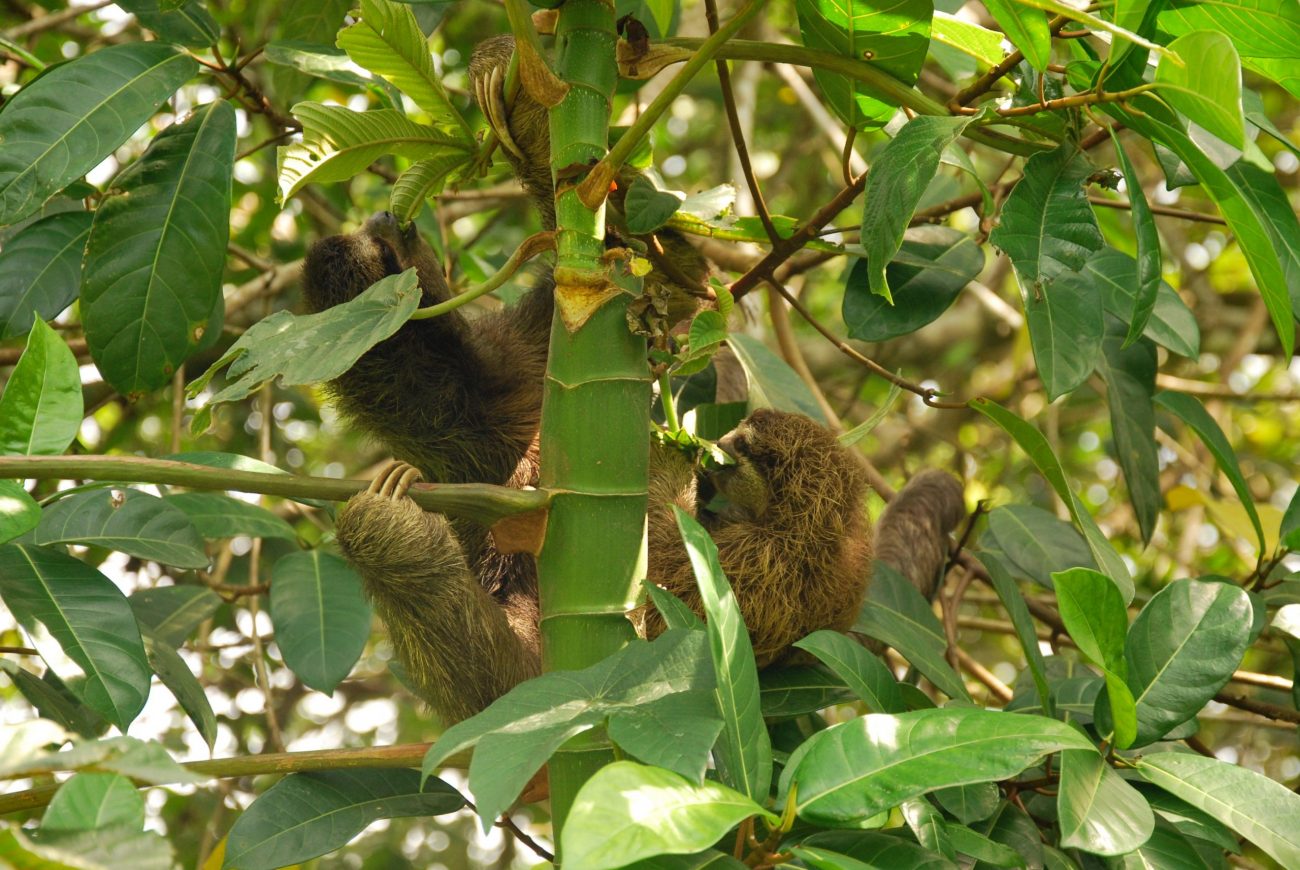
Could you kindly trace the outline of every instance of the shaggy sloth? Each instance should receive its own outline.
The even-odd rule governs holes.
[[[353,497],[339,514],[337,532],[342,550],[358,570],[415,688],[448,723],[466,718],[539,670],[537,583],[532,556],[499,554],[483,528],[422,510],[404,494],[414,479],[527,486],[538,479],[537,437],[552,306],[552,286],[544,281],[512,307],[468,321],[458,312],[407,323],[330,386],[342,413],[387,445],[399,461],[380,474],[368,491]],[[858,464],[827,430],[799,415],[759,409],[719,442],[736,464],[712,475],[700,475],[678,450],[657,446],[651,458],[649,498],[649,578],[701,611],[693,575],[669,505],[677,504],[709,528],[746,622],[760,666],[782,663],[794,641],[819,628],[845,629],[852,624],[870,579],[871,531],[864,505],[868,485]],[[426,306],[450,296],[438,259],[412,227],[403,231],[388,213],[374,217],[357,233],[321,240],[309,250],[303,273],[307,305],[316,312],[348,300],[382,277],[416,267]],[[947,536],[963,516],[961,487],[950,475],[935,471],[918,474],[891,504],[881,521],[878,556],[928,594],[947,558]],[[640,619],[648,636],[663,631],[662,618],[649,606]],[[713,492],[726,496],[727,507],[715,514],[704,507]]]

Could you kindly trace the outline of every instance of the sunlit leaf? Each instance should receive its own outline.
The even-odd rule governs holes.
[[[0,454],[37,455],[54,455],[62,453],[77,435],[83,415],[83,403],[80,377],[75,357],[60,336],[42,321],[37,320],[29,334],[24,351],[4,386],[0,399]]]
[[[350,672],[363,650],[370,633],[371,611],[363,593],[360,578],[342,558],[315,549],[290,553],[277,561],[272,572],[270,607],[277,642],[286,664],[307,686],[330,695],[337,686]]]
[[[202,540],[184,512],[155,496],[136,490],[121,491],[102,489],[84,492],[64,498],[47,507],[34,534],[34,541],[39,544],[75,543],[117,550],[145,559],[184,568],[205,568],[210,564]]]

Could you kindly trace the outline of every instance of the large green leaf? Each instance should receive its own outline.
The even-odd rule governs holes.
[[[316,314],[296,316],[281,310],[250,327],[206,373],[190,384],[187,391],[191,397],[200,393],[218,370],[229,364],[227,383],[196,416],[191,428],[201,433],[209,425],[212,405],[244,399],[276,376],[286,385],[326,382],[344,373],[371,347],[396,332],[418,306],[421,294],[414,268],[399,275],[383,278],[353,299]],[[329,353],[321,353],[320,348],[329,348]]]
[[[1139,774],[1149,781],[1202,810],[1254,843],[1285,867],[1300,866],[1300,796],[1282,785],[1252,770],[1204,756],[1173,752],[1146,755],[1136,761],[1136,767]]]
[[[612,656],[582,671],[555,671],[519,685],[478,714],[447,729],[424,757],[423,774],[431,775],[443,760],[474,745],[479,746],[470,763],[469,784],[474,794],[480,819],[488,826],[509,807],[533,775],[566,739],[602,724],[610,714],[637,715],[644,706],[660,698],[682,692],[706,693],[711,697],[714,684],[711,665],[705,651],[707,640],[702,631],[670,629],[652,643],[634,641]]]
[[[176,699],[211,751],[217,736],[217,725],[216,718],[204,689],[176,650],[148,629],[142,629],[141,634],[150,667]]]
[[[888,668],[858,642],[837,631],[827,629],[815,632],[797,642],[795,646],[813,654],[826,665],[874,712],[892,713],[903,712],[904,708],[896,680]]]
[[[17,690],[36,710],[42,718],[58,724],[69,731],[90,738],[101,736],[111,726],[106,720],[79,699],[57,675],[47,668],[44,674],[40,677],[18,666],[15,662],[0,658],[0,668],[10,679]]]
[[[157,34],[162,40],[199,48],[209,47],[217,43],[220,36],[220,27],[203,6],[201,0],[124,0],[119,5],[124,9],[134,14],[141,25]]]
[[[177,648],[188,639],[203,621],[212,616],[221,605],[221,599],[211,590],[202,586],[169,586],[140,590],[131,595],[128,600],[139,623],[169,645]]]
[[[92,357],[106,380],[123,393],[139,393],[165,385],[177,367],[198,347],[221,296],[221,280],[229,233],[229,214],[235,143],[235,111],[226,101],[216,101],[198,109],[186,122],[172,125],[155,137],[147,152],[113,181],[112,192],[97,208],[87,244],[83,275],[81,312]]]
[[[1245,124],[1242,104],[1240,63],[1237,52],[1228,36],[1222,33],[1207,30],[1188,33],[1173,40],[1168,47],[1179,55],[1178,59],[1168,56],[1161,57],[1155,76],[1158,94],[1188,118],[1224,142],[1240,150],[1245,143]]]
[[[298,143],[277,149],[279,185],[282,199],[288,199],[306,184],[347,180],[362,171],[379,157],[391,154],[417,161],[435,158],[451,152],[468,155],[473,147],[472,143],[429,126],[410,121],[402,112],[388,108],[358,113],[344,107],[305,102],[293,106],[293,115],[303,123],[303,140]]]
[[[943,152],[974,119],[970,116],[946,116],[918,115],[905,124],[877,156],[870,169],[865,186],[861,236],[867,264],[868,285],[871,292],[892,301],[891,287],[887,278],[887,267],[898,251],[918,203],[937,171]]]
[[[824,667],[816,666],[807,667],[794,666],[779,668],[769,668],[760,673],[760,699],[764,719],[778,719],[801,716],[840,703],[851,701],[855,695],[839,677]]]
[[[59,335],[42,321],[36,321],[27,339],[26,347],[0,395],[0,454],[39,455],[54,455],[62,453],[76,436],[82,421],[83,403],[79,371],[75,357]]]
[[[371,612],[362,590],[360,580],[350,566],[339,557],[314,549],[289,554],[277,560],[272,573],[270,607],[277,643],[288,666],[307,686],[330,695],[340,681],[348,675],[362,652],[369,636]]]
[[[1101,289],[1104,309],[1125,323],[1132,323],[1137,306],[1138,270],[1135,258],[1107,246],[1089,259],[1077,280],[1091,280]],[[1157,343],[1182,356],[1194,359],[1199,355],[1200,331],[1194,315],[1178,294],[1168,283],[1161,281],[1158,287],[1155,304],[1143,334]],[[1061,280],[1070,280],[1075,276],[1064,276]]]
[[[970,22],[957,16],[935,9],[932,24],[933,29],[932,36],[933,41],[949,46],[970,56],[981,62],[981,68],[991,67],[1000,62],[1004,55],[1001,45],[1003,37],[997,32]]]
[[[1016,574],[1048,588],[1053,588],[1051,574],[1074,567],[1097,567],[1085,540],[1071,524],[1034,505],[1009,504],[997,507],[989,513],[988,532],[996,548],[1001,550],[1007,568]]]
[[[1023,175],[1003,205],[999,224],[988,239],[1009,256],[1026,294],[1036,299],[1059,274],[1079,271],[1092,253],[1102,248],[1103,240],[1083,185],[1094,170],[1087,158],[1068,142],[1051,151],[1035,154],[1026,162]]]
[[[1225,173],[1250,204],[1270,238],[1283,269],[1294,315],[1300,319],[1300,223],[1285,191],[1280,184],[1276,176],[1243,159],[1229,168]]]
[[[779,410],[803,414],[821,423],[826,423],[824,414],[807,386],[789,365],[760,341],[743,333],[730,333],[727,340],[746,373],[749,385],[749,402],[751,407],[773,407]]]
[[[40,870],[117,870],[126,866],[136,870],[172,870],[176,865],[170,842],[157,833],[142,831],[132,826],[114,825],[92,830],[75,830],[27,831],[15,825],[12,829],[0,825],[0,857],[7,867]]]
[[[0,548],[0,597],[48,661],[56,651],[47,645],[51,638],[62,653],[76,662],[86,676],[77,692],[91,708],[124,731],[143,707],[149,692],[150,674],[136,621],[124,596],[110,580],[81,561],[56,550],[9,543]],[[40,622],[48,633],[37,630]]]
[[[1068,508],[1076,524],[1081,530],[1097,564],[1119,589],[1126,603],[1132,600],[1134,593],[1133,581],[1124,563],[1080,501],[1070,488],[1059,461],[1042,433],[1019,417],[987,399],[979,398],[971,401],[969,405],[990,418],[1013,437],[1030,458]]]
[[[1075,271],[1061,274],[1050,286],[1035,288],[1021,281],[1022,301],[1028,325],[1030,341],[1036,366],[1051,401],[1079,387],[1091,374],[1100,355],[1104,332],[1104,323],[1100,290],[1094,283]]]
[[[665,696],[638,707],[634,713],[614,712],[609,717],[607,730],[610,737],[624,751],[647,764],[671,770],[697,783],[703,782],[710,753],[723,727],[714,698],[702,692],[684,692]]]
[[[892,303],[883,296],[871,292],[868,282],[870,263],[865,259],[856,260],[847,278],[842,305],[842,316],[852,338],[867,341],[881,341],[912,333],[936,319],[951,306],[965,286],[977,277],[984,267],[984,251],[969,235],[944,226],[924,225],[906,230],[897,254],[886,268],[886,280],[895,298]]]
[[[660,855],[691,854],[708,848],[742,820],[760,814],[772,825],[778,819],[749,797],[715,782],[696,784],[676,773],[620,760],[601,768],[582,786],[574,800],[561,835],[561,849],[566,864],[586,870],[610,870],[624,867],[631,862]]]
[[[1105,677],[1111,717],[1114,724],[1114,744],[1124,749],[1133,743],[1137,730],[1135,702],[1127,683],[1128,667],[1125,657],[1125,641],[1128,624],[1127,610],[1118,590],[1108,577],[1092,569],[1074,568],[1053,575],[1060,614],[1065,627],[1083,655],[1101,668]]]
[[[41,512],[40,507],[19,481],[11,480],[0,480],[0,544],[5,543],[31,530],[38,524]]]
[[[925,599],[913,585],[886,564],[878,561],[874,564],[871,590],[858,615],[852,631],[878,639],[896,650],[942,691],[954,699],[969,700],[969,696],[961,679],[946,661],[947,640],[944,630]]]
[[[0,255],[0,341],[25,334],[32,328],[33,318],[47,320],[56,316],[77,298],[81,275],[81,260],[92,218],[90,212],[64,212],[36,221],[6,241]]]
[[[96,828],[123,825],[143,830],[145,822],[145,805],[142,795],[129,779],[117,773],[82,772],[74,775],[61,784],[42,816],[41,831],[66,830],[91,830]]]
[[[434,157],[418,161],[403,171],[392,187],[389,207],[400,222],[409,222],[417,217],[426,200],[440,192],[451,173],[468,164],[472,154],[452,151]]]
[[[300,863],[340,848],[376,820],[437,815],[459,810],[466,802],[455,789],[438,778],[430,778],[422,784],[420,774],[410,769],[360,769],[291,773],[266,791],[238,818],[228,834],[223,867],[244,870],[269,870]]]
[[[356,64],[390,81],[430,115],[435,126],[446,130],[472,146],[472,137],[465,122],[453,106],[434,69],[427,38],[421,30],[409,5],[385,0],[360,0],[361,19],[338,33],[337,43]]]
[[[757,668],[750,639],[734,594],[721,567],[716,545],[696,520],[674,505],[674,515],[694,571],[706,617],[706,628],[716,681],[716,697],[724,725],[714,757],[723,781],[755,801],[765,801],[771,788],[772,766],[771,745],[761,712]]]
[[[1033,9],[1013,0],[987,0],[985,6],[1011,43],[1021,50],[1024,56],[1037,71],[1044,72],[1050,60],[1051,48],[1051,35],[1046,15],[1040,10]]]
[[[1155,403],[1174,414],[1193,430],[1213,455],[1219,468],[1229,480],[1239,498],[1256,533],[1261,553],[1267,550],[1266,537],[1251,493],[1241,472],[1235,452],[1219,426],[1197,399],[1189,395],[1165,390],[1155,396]]]
[[[1141,178],[1137,175],[1127,154],[1112,131],[1112,138],[1118,163],[1126,184],[1136,245],[1137,284],[1133,289],[1134,306],[1132,318],[1129,322],[1124,342],[1125,347],[1133,344],[1144,332],[1157,303],[1161,284],[1162,262],[1159,236],[1152,213],[1141,186]]]
[[[1295,96],[1300,96],[1300,78],[1296,72],[1296,61],[1300,59],[1300,8],[1290,0],[1216,0],[1210,3],[1199,0],[1175,0],[1166,4],[1158,19],[1160,29],[1178,37],[1198,31],[1210,30],[1225,34],[1232,40],[1243,65],[1280,83]]]
[[[218,493],[204,492],[189,492],[166,496],[165,501],[184,512],[202,537],[213,539],[228,538],[240,535],[296,540],[297,536],[292,526],[285,520],[263,507]]]
[[[209,561],[202,540],[184,512],[157,497],[135,490],[118,491],[99,489],[79,493],[60,500],[47,507],[34,534],[34,541],[39,544],[81,544],[121,551],[137,557],[183,568],[207,568]]]
[[[1041,707],[1048,716],[1052,715],[1053,709],[1051,694],[1046,675],[1046,668],[1035,627],[1023,595],[997,554],[985,551],[980,553],[979,558],[988,572],[990,580],[1012,623],[1017,637],[1025,654],[1028,669],[1038,695]],[[965,822],[969,820],[958,814]]]
[[[933,3],[923,0],[795,0],[802,39],[807,47],[866,61],[909,86],[916,82],[928,50]],[[898,101],[862,82],[815,68],[814,76],[829,105],[844,122],[857,129],[883,126],[892,116]]]
[[[292,68],[309,75],[349,85],[365,86],[374,80],[355,64],[346,53],[335,46],[299,40],[276,40],[265,44],[264,57],[270,63]]]
[[[1136,700],[1138,721],[1137,746],[1153,742],[1196,714],[1210,701],[1239,665],[1251,638],[1245,628],[1251,625],[1253,610],[1249,596],[1240,588],[1223,583],[1184,579],[1169,584],[1152,598],[1134,621],[1127,640],[1128,683]]]
[[[143,125],[175,90],[194,75],[198,64],[190,57],[160,43],[133,42],[101,49],[48,71],[11,98],[0,115],[0,194],[0,225],[15,223],[35,211],[52,195],[89,171]]]
[[[1107,399],[1114,445],[1113,453],[1118,461],[1129,490],[1130,499],[1144,543],[1151,540],[1162,503],[1159,482],[1159,467],[1155,443],[1155,414],[1152,398],[1155,391],[1157,356],[1154,343],[1145,338],[1125,348],[1123,335],[1111,334],[1103,341],[1103,351],[1097,362],[1097,370],[1107,384]]]
[[[919,710],[897,715],[869,714],[820,732],[808,741],[801,757],[791,759],[793,781],[797,786],[796,807],[801,818],[814,824],[851,827],[910,798],[944,787],[1004,779],[1015,775],[1048,753],[1066,749],[1094,751],[1091,743],[1067,724],[1037,716],[1027,716],[968,708]]]
[[[914,842],[885,832],[869,831],[820,831],[802,840],[802,852],[834,852],[836,861],[844,860],[838,856],[845,856],[860,862],[865,862],[868,867],[892,870],[955,870],[957,865],[945,857],[925,849]]]

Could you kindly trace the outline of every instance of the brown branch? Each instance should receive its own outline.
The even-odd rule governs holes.
[[[0,366],[15,365],[25,349],[24,347],[14,347],[10,348],[0,348]],[[72,338],[66,342],[73,354],[80,359],[89,356],[88,344],[84,338]]]
[[[9,654],[31,656],[39,656],[39,651],[35,649],[21,646],[0,646],[0,654]]]
[[[1221,691],[1213,699],[1219,702],[1264,717],[1271,720],[1284,722],[1300,726],[1300,711],[1278,705],[1270,704],[1242,696],[1231,695]]]
[[[1149,204],[1149,210],[1154,214],[1177,218],[1190,221],[1226,225],[1226,220],[1220,216],[1155,204]],[[1089,195],[1088,200],[1091,204],[1114,209],[1129,210],[1132,206],[1127,202],[1107,199],[1101,196]]]
[[[959,647],[953,647],[952,649],[962,670],[972,676],[987,687],[994,696],[1004,703],[1009,701],[1014,697],[1014,692],[981,664],[974,659],[964,650]]]
[[[112,4],[116,0],[102,0],[91,5],[71,7],[58,12],[34,18],[27,22],[15,26],[2,33],[7,40],[16,41],[38,34],[45,31],[58,28],[63,25],[71,22],[83,14],[92,12]]]
[[[1019,49],[1015,49],[970,85],[958,92],[948,104],[948,108],[955,113],[959,113],[970,101],[987,92],[1002,78],[1024,60],[1023,52]],[[1057,36],[1069,21],[1063,16],[1058,16],[1049,23],[1049,31],[1052,36]]]

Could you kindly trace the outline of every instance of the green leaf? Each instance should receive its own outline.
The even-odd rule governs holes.
[[[771,746],[761,711],[757,670],[750,638],[735,597],[722,570],[716,545],[698,522],[675,505],[673,511],[694,571],[706,617],[706,627],[717,686],[715,692],[723,725],[715,758],[722,780],[753,800],[765,801],[771,788],[772,766]]]
[[[887,283],[894,297],[893,302],[871,291],[868,282],[869,260],[857,259],[848,275],[842,305],[842,315],[851,338],[867,341],[882,341],[911,333],[932,322],[949,308],[963,289],[978,276],[984,266],[984,252],[970,236],[945,226],[925,225],[906,229],[898,253],[885,269]]]
[[[647,579],[642,582],[650,601],[663,618],[667,628],[694,629],[703,630],[704,622],[683,602],[672,593]]]
[[[928,50],[933,6],[928,0],[900,0],[891,4],[874,0],[840,0],[833,2],[818,0],[795,0],[801,36],[805,46],[838,55],[867,61],[909,87],[916,82]],[[843,75],[815,69],[814,76],[824,95],[824,100],[844,122],[857,129],[882,126],[893,116],[898,98]]]
[[[251,537],[274,538],[296,541],[297,535],[290,524],[266,508],[218,493],[202,492],[188,492],[165,496],[165,501],[185,513],[201,537],[209,539],[218,539],[246,535]]]
[[[76,211],[56,214],[34,222],[6,241],[0,255],[0,341],[26,334],[32,327],[34,319],[47,320],[57,316],[77,298],[81,275],[81,260],[92,218],[92,213]]]
[[[181,3],[168,0],[124,0],[119,6],[134,14],[141,25],[156,34],[164,41],[199,48],[205,48],[217,43],[221,33],[218,24],[204,8],[200,0],[185,0]]]
[[[833,671],[872,712],[890,713],[903,712],[904,708],[894,676],[884,664],[856,641],[839,632],[827,629],[816,631],[793,645],[813,654]]]
[[[1084,536],[1098,566],[1116,585],[1126,602],[1131,601],[1134,593],[1132,578],[1123,562],[1077,497],[1070,489],[1061,466],[1046,439],[1037,429],[1022,419],[987,399],[977,398],[970,402],[970,406],[986,415],[1011,435],[1031,459],[1059,497],[1063,500]]]
[[[286,664],[307,686],[330,695],[355,665],[369,637],[371,612],[362,590],[360,579],[348,564],[339,557],[315,549],[291,553],[279,559],[273,568],[270,598],[270,610],[277,642]]]
[[[703,631],[669,630],[651,643],[635,640],[610,657],[582,671],[555,671],[520,684],[478,714],[447,729],[426,755],[422,766],[425,777],[433,773],[443,760],[474,745],[479,746],[470,763],[469,780],[481,819],[486,827],[508,808],[534,774],[568,738],[601,725],[610,714],[635,715],[653,700],[680,692],[695,692],[711,696],[714,684],[711,664],[705,652],[707,641]]]
[[[710,847],[742,820],[757,815],[774,824],[778,819],[749,797],[717,783],[696,784],[675,773],[620,760],[601,768],[582,786],[574,800],[561,835],[561,849],[566,864],[586,870],[606,870],[624,867],[630,862],[659,855],[688,854]]]
[[[146,153],[114,179],[112,194],[104,199],[95,214],[87,244],[83,274],[81,313],[91,354],[105,379],[123,393],[140,393],[165,385],[173,373],[197,347],[210,325],[213,311],[221,298],[221,281],[229,234],[229,214],[236,133],[235,111],[226,101],[217,101],[200,108],[184,123],[174,124],[155,137]]]
[[[80,376],[75,357],[59,335],[42,321],[37,320],[28,336],[25,349],[0,395],[0,454],[35,455],[56,455],[62,453],[76,436],[82,420],[83,406]]]
[[[961,679],[946,661],[947,639],[942,627],[926,600],[914,586],[885,563],[876,560],[874,564],[870,593],[858,616],[852,631],[875,638],[896,650],[942,691],[954,699],[969,700],[969,696]]]
[[[439,815],[459,810],[466,802],[454,788],[435,777],[421,785],[420,774],[410,769],[363,769],[333,770],[289,774],[265,792],[238,818],[228,834],[223,867],[244,870],[269,870],[303,862],[342,847],[375,820]]]
[[[842,855],[859,862],[865,862],[868,867],[892,870],[955,870],[957,865],[943,856],[930,851],[909,840],[883,832],[869,831],[820,831],[804,839],[800,848],[802,852],[824,855],[833,854],[835,861],[844,861]]]
[[[1175,36],[1182,36],[1197,31],[1211,30],[1228,35],[1241,58],[1242,65],[1279,83],[1293,95],[1300,96],[1300,78],[1296,74],[1295,60],[1300,59],[1300,8],[1286,0],[1221,0],[1211,3],[1178,0],[1167,4],[1157,20],[1159,28]]]
[[[1154,77],[1158,94],[1178,111],[1219,139],[1240,151],[1245,145],[1244,115],[1242,106],[1240,61],[1231,40],[1224,34],[1208,30],[1189,33],[1170,41],[1168,48],[1178,54],[1179,59],[1169,56],[1161,57]]]
[[[189,638],[202,622],[213,615],[222,604],[221,599],[210,589],[200,586],[167,586],[137,591],[127,599],[138,622],[164,642],[174,647],[179,647]]]
[[[800,818],[817,825],[846,826],[857,824],[912,797],[944,787],[1005,779],[1014,776],[1048,753],[1070,748],[1094,751],[1089,741],[1066,724],[1044,718],[965,708],[914,711],[897,715],[869,714],[818,733],[805,744],[807,748],[790,775],[797,786],[797,810]]]
[[[1145,755],[1134,764],[1139,774],[1149,781],[1207,813],[1252,842],[1285,867],[1300,866],[1300,796],[1275,781],[1248,769],[1203,756],[1172,752]]]
[[[1248,202],[1270,239],[1284,272],[1293,314],[1300,312],[1300,222],[1276,176],[1242,159],[1225,172]]]
[[[149,691],[150,675],[135,618],[118,588],[98,571],[60,551],[9,543],[0,548],[0,596],[47,661],[56,653],[49,643],[52,638],[60,650],[79,665],[86,677],[77,692],[90,707],[124,731],[143,707]],[[37,622],[44,626],[48,633],[38,631]]]
[[[126,777],[113,773],[82,772],[74,775],[62,783],[50,802],[41,820],[41,831],[80,831],[119,825],[132,827],[137,830],[143,830],[145,822],[145,807],[144,800],[134,784]]]
[[[749,386],[749,407],[771,407],[784,411],[803,414],[823,424],[827,423],[823,412],[808,388],[791,367],[758,340],[742,333],[733,333],[728,336],[728,343],[745,370]]]
[[[1203,811],[1161,789],[1144,782],[1138,782],[1137,786],[1157,816],[1186,836],[1209,841],[1225,851],[1240,852],[1240,843],[1230,830]]]
[[[1136,245],[1137,283],[1133,290],[1134,305],[1133,312],[1124,341],[1124,347],[1132,346],[1144,332],[1156,306],[1162,281],[1162,264],[1160,242],[1153,216],[1141,186],[1141,179],[1135,171],[1127,154],[1111,128],[1111,135],[1120,169],[1125,180]]]
[[[687,692],[665,696],[640,706],[633,715],[616,711],[609,716],[608,735],[619,747],[644,763],[673,771],[699,784],[704,780],[709,755],[723,726],[715,700],[705,693]]]
[[[671,192],[659,190],[646,176],[637,176],[628,189],[624,203],[624,209],[628,231],[639,235],[653,232],[663,226],[681,206],[682,201]]]
[[[989,0],[984,6],[1013,45],[1020,49],[1024,56],[1039,73],[1044,72],[1050,60],[1051,48],[1051,35],[1046,16],[1042,11],[1029,8],[1013,0]]]
[[[472,136],[467,125],[452,104],[434,69],[428,43],[409,6],[387,0],[361,0],[361,19],[338,33],[337,46],[344,49],[356,64],[388,80],[428,113],[435,126],[452,131],[455,137],[472,147]]]
[[[149,630],[143,629],[141,633],[150,667],[176,699],[211,751],[217,736],[217,721],[204,689],[176,650]]]
[[[1085,540],[1071,524],[1034,505],[1009,504],[997,507],[989,514],[988,531],[1003,557],[1007,568],[1017,574],[1049,589],[1053,588],[1051,574],[1075,567],[1097,567]]]
[[[309,75],[349,85],[364,86],[372,82],[372,78],[352,61],[345,52],[334,46],[299,40],[275,40],[266,44],[263,57],[270,63],[295,69]]]
[[[1198,400],[1189,395],[1165,390],[1157,394],[1154,399],[1157,404],[1174,414],[1193,430],[1213,455],[1219,468],[1229,480],[1251,522],[1256,533],[1261,553],[1268,549],[1263,528],[1250,491],[1241,472],[1235,452],[1222,431]]]
[[[1117,108],[1117,104],[1104,104],[1104,110],[1141,134],[1164,144],[1190,168],[1219,209],[1234,234],[1268,308],[1285,356],[1290,356],[1294,350],[1295,327],[1286,274],[1274,249],[1271,231],[1254,209],[1251,196],[1238,175],[1224,173],[1182,130],[1160,121],[1150,111],[1140,115]],[[1140,98],[1135,101],[1135,107],[1142,110],[1162,108]]]
[[[447,178],[458,169],[469,164],[471,154],[459,151],[449,152],[415,162],[399,176],[390,193],[390,209],[401,223],[408,223],[416,218],[427,200],[442,191]]]
[[[1130,499],[1144,542],[1150,543],[1162,503],[1155,438],[1155,414],[1153,402],[1157,365],[1156,346],[1146,338],[1125,348],[1122,336],[1112,334],[1103,341],[1103,354],[1098,358],[1097,371],[1107,383],[1107,400],[1114,444],[1113,450],[1129,490]]]
[[[1035,154],[1026,162],[1023,175],[1003,205],[999,224],[988,239],[1010,257],[1025,293],[1035,297],[1059,275],[1080,270],[1093,252],[1102,248],[1103,240],[1083,186],[1094,170],[1087,157],[1068,142],[1052,151]]]
[[[994,813],[1001,798],[1001,794],[996,784],[986,782],[940,789],[932,793],[931,797],[948,813],[964,824],[969,824],[987,819]]]
[[[324,183],[346,180],[361,172],[379,157],[390,154],[418,161],[441,157],[451,152],[467,156],[473,151],[472,143],[429,126],[416,123],[397,110],[387,109],[358,112],[343,107],[304,102],[293,106],[292,113],[304,125],[302,142],[276,149],[281,200],[286,200],[308,183]]]
[[[79,544],[117,550],[141,558],[183,568],[206,568],[209,563],[203,542],[185,514],[162,499],[136,490],[115,490],[99,489],[79,493],[62,499],[47,507],[33,537],[36,544]]]
[[[13,96],[0,114],[0,140],[6,144],[0,155],[0,225],[15,223],[36,211],[48,198],[96,166],[145,123],[173,92],[195,74],[198,64],[190,57],[160,43],[133,42],[104,48],[50,70]]]
[[[193,421],[192,430],[206,430],[213,405],[244,399],[277,376],[284,385],[317,383],[332,380],[347,371],[371,347],[396,332],[418,306],[421,294],[414,268],[382,279],[356,297],[317,314],[297,316],[281,310],[255,324],[242,335],[220,359],[186,389],[191,398],[199,394],[218,370],[229,364],[226,386],[214,395]],[[328,347],[330,353],[320,353],[318,349]]]
[[[1001,559],[989,552],[980,552],[979,559],[989,573],[991,582],[1013,625],[1018,639],[1025,654],[1027,665],[1043,710],[1049,716],[1054,713],[1050,689],[1046,675],[1046,665],[1039,644],[1035,627],[1023,595],[1006,569]]]
[[[1092,280],[1101,289],[1104,309],[1125,323],[1131,323],[1136,309],[1137,265],[1135,258],[1108,247],[1089,259],[1078,280]],[[1144,331],[1145,336],[1178,354],[1194,359],[1199,355],[1200,338],[1199,327],[1192,312],[1173,288],[1161,280],[1158,289],[1155,305]]]
[[[1184,579],[1175,581],[1158,592],[1141,611],[1129,631],[1127,648],[1128,682],[1136,699],[1138,721],[1137,746],[1153,742],[1196,714],[1210,701],[1239,665],[1251,639],[1243,627],[1251,625],[1253,609],[1248,595],[1240,588],[1223,583]]]
[[[1045,856],[1041,836],[1036,823],[1025,811],[1009,801],[1003,801],[994,816],[980,826],[980,833],[993,844],[1003,846],[1022,858],[1026,866],[1037,867],[1044,864]]]
[[[1146,798],[1111,769],[1106,760],[1093,751],[1069,750],[1061,754],[1061,778],[1057,801],[1061,834],[1060,845],[1064,848],[1077,848],[1097,855],[1120,855],[1134,850],[1151,836],[1156,821]]]
[[[1104,330],[1101,296],[1098,286],[1079,273],[1069,272],[1061,275],[1049,286],[1036,289],[1019,281],[1036,367],[1047,391],[1049,400],[1054,400],[1080,386],[1091,375],[1101,352]]]
[[[905,124],[878,154],[869,172],[865,186],[861,238],[866,255],[868,283],[871,292],[892,301],[891,289],[885,269],[899,250],[904,234],[926,189],[934,177],[944,150],[959,137],[972,120],[972,116],[947,116],[917,115]]]
[[[0,825],[0,856],[8,867],[48,870],[116,870],[127,866],[135,870],[170,870],[176,866],[170,843],[156,833],[141,831],[131,826],[115,825],[94,830],[74,831],[25,831],[16,827],[10,830]]]
[[[941,813],[925,797],[915,797],[904,801],[900,807],[901,814],[918,842],[926,849],[944,855],[949,858],[955,858],[955,851],[948,838],[947,827]]]
[[[93,738],[101,735],[111,726],[101,716],[86,705],[48,668],[42,677],[38,677],[9,660],[0,658],[0,668],[11,680],[15,688],[37,711],[40,716],[82,736]]]
[[[1001,45],[1003,37],[1000,33],[983,27],[935,8],[932,23],[932,41],[952,47],[978,60],[983,67],[992,67],[1001,61],[1004,55]]]
[[[1128,666],[1125,657],[1125,641],[1128,624],[1127,610],[1118,590],[1108,577],[1092,569],[1074,568],[1053,575],[1061,618],[1080,652],[1101,668],[1105,677],[1111,717],[1114,721],[1114,743],[1121,749],[1133,744],[1137,729],[1135,702],[1127,684]]]
[[[760,700],[764,719],[778,719],[800,716],[823,709],[829,706],[850,701],[854,696],[853,692],[844,685],[843,681],[827,669],[819,666],[770,668],[760,673]]]
[[[39,506],[18,480],[0,480],[0,544],[5,543],[26,533],[37,526],[42,511]]]

